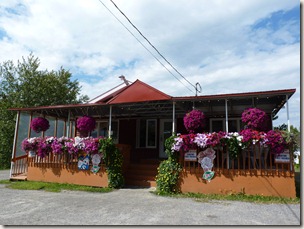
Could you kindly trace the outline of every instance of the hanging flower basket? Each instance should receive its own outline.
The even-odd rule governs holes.
[[[31,126],[30,124],[31,129],[37,133],[40,133],[41,131],[45,131],[49,129],[50,125],[48,120],[42,117],[36,117],[38,118],[34,118],[31,122]]]
[[[242,122],[246,123],[247,128],[251,129],[260,130],[265,130],[268,118],[266,113],[263,111],[257,108],[249,108],[245,110],[244,111],[242,114]]]
[[[89,116],[84,116],[82,117],[77,119],[77,124],[76,122],[77,129],[81,132],[86,133],[90,132],[94,130],[96,125],[96,122],[94,118]]]
[[[184,125],[186,129],[189,133],[194,133],[198,131],[205,126],[205,116],[202,111],[196,110],[192,110],[191,112],[187,113],[184,117],[183,122],[184,120]]]

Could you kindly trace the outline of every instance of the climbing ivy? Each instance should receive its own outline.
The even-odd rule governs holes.
[[[111,188],[115,188],[117,189],[123,187],[124,183],[124,178],[122,173],[122,169],[123,157],[121,153],[115,145],[112,139],[110,138],[103,138],[99,140],[99,152],[103,153],[103,159],[105,163],[108,176],[108,182],[109,182],[108,186]]]
[[[160,194],[164,194],[175,193],[179,191],[178,187],[179,175],[181,171],[182,167],[181,166],[178,162],[178,152],[174,151],[172,153],[171,149],[174,142],[174,138],[177,136],[172,136],[165,140],[165,152],[168,156],[168,159],[161,162],[158,168],[158,174],[156,177],[157,188],[157,192]]]

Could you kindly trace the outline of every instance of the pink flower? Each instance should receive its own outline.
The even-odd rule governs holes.
[[[261,130],[265,130],[268,118],[267,114],[263,111],[257,108],[247,108],[242,114],[242,122],[246,123],[247,127],[247,128],[252,129]]]
[[[32,120],[30,125],[31,129],[38,133],[40,133],[41,131],[45,131],[50,128],[49,122],[48,120],[42,117],[37,117]]]
[[[197,110],[192,110],[192,111],[186,114],[183,119],[185,128],[186,128],[189,133],[194,133],[196,132],[205,126],[205,122],[204,124],[205,119],[205,115],[201,111]]]
[[[89,116],[84,116],[82,117],[77,119],[77,125],[76,123],[77,129],[78,129],[83,132],[89,132],[94,130],[96,125],[96,122],[94,118]]]

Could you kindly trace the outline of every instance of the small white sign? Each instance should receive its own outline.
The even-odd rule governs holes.
[[[184,154],[184,161],[197,161],[197,154],[196,150],[190,150]]]
[[[284,150],[284,152],[275,156],[275,163],[289,163],[290,161],[290,155],[289,150]]]

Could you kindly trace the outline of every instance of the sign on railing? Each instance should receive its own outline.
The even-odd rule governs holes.
[[[290,163],[290,153],[288,149],[285,149],[283,153],[275,155],[275,163]]]
[[[184,161],[197,161],[197,152],[194,148],[193,150],[189,150],[188,152],[185,152],[184,157]]]

